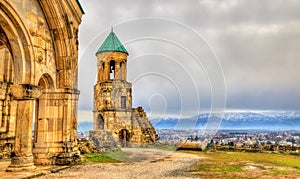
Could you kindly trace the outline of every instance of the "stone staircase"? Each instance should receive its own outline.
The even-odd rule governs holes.
[[[137,112],[133,113],[133,123],[134,125],[138,125],[140,129],[140,131],[142,135],[141,142],[144,143],[152,143],[156,141],[158,139],[154,128],[150,122],[147,117],[139,115],[139,113],[135,113]]]

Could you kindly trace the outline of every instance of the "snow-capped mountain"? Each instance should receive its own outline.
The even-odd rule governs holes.
[[[223,114],[212,114],[206,113],[190,118],[181,119],[177,118],[166,118],[162,119],[158,118],[151,119],[152,122],[155,128],[160,129],[204,129],[208,121],[215,122],[214,125],[220,124],[220,129],[253,129],[276,130],[300,130],[300,112],[278,112],[268,111],[266,112],[227,112]],[[215,116],[219,116],[216,119]]]
[[[181,119],[173,117],[167,118],[161,118],[157,117],[153,118],[149,117],[153,126],[157,129],[205,129],[209,120],[210,120],[216,124],[220,124],[220,129],[246,129],[269,130],[300,130],[300,112],[278,112],[268,111],[266,112],[227,112],[223,114],[215,114],[205,113],[189,118],[185,118]],[[78,131],[88,131],[93,129],[93,122],[78,122]],[[218,121],[215,121],[214,116],[218,116]]]

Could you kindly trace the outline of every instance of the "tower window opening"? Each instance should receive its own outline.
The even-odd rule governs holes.
[[[113,60],[111,61],[110,62],[110,79],[114,79],[115,77],[115,61]]]
[[[121,96],[121,109],[126,109],[126,96]]]

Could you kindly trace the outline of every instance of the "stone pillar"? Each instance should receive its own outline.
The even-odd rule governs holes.
[[[14,98],[18,100],[17,104],[16,125],[15,146],[13,154],[14,155],[8,168],[7,171],[16,171],[31,170],[35,168],[33,161],[32,148],[32,122],[33,118],[34,100],[40,96],[42,88],[31,85],[12,85],[11,90]]]
[[[103,79],[103,70],[102,65],[101,63],[98,67],[98,82],[101,82]]]
[[[62,151],[57,154],[55,163],[59,165],[68,165],[74,162],[74,157],[78,152],[78,150],[76,146],[77,144],[77,112],[78,106],[77,108],[79,94],[79,90],[65,90],[65,92],[61,94],[62,98],[60,98],[64,101],[60,104],[62,110],[61,113],[62,117],[60,122],[62,122],[61,128],[56,130],[58,131],[57,132],[61,133],[62,137],[61,142],[62,146],[61,147]]]
[[[123,63],[122,67],[121,71],[122,69],[122,80],[126,80],[127,73],[126,68],[127,70],[126,65],[128,64],[124,63]]]
[[[116,61],[115,66],[115,79],[120,79],[121,81],[120,74],[120,63],[117,63]]]
[[[3,112],[2,110],[3,106],[3,102],[1,99],[0,104],[0,129],[2,126],[2,118],[3,114],[2,116]]]
[[[109,61],[105,61],[104,64],[105,62],[104,69],[104,77],[105,75],[104,80],[109,80],[110,78],[110,66]]]

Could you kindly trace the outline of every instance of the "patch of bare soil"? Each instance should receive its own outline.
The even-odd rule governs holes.
[[[129,154],[128,157],[128,161],[125,163],[91,164],[75,166],[57,173],[48,174],[39,178],[78,178],[83,178],[87,179],[92,178],[126,178],[166,178],[192,178],[196,177],[190,174],[191,173],[186,172],[192,164],[199,160],[201,158],[198,156],[193,154],[181,153],[172,151],[168,151],[155,149],[125,148],[123,151]]]

